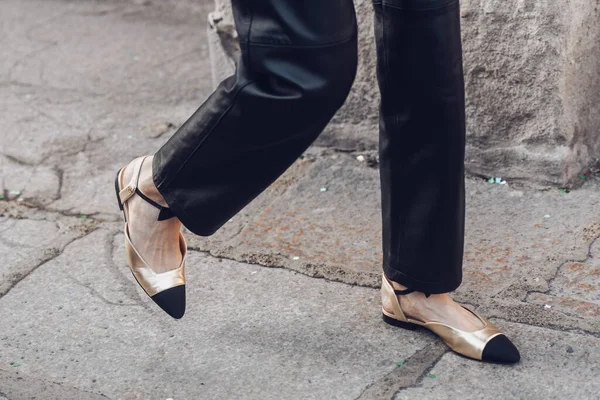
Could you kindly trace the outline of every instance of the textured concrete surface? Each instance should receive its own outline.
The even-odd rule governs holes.
[[[22,190],[25,198],[34,196],[50,209],[68,213],[103,214],[112,210],[112,194],[102,183],[112,178],[123,160],[148,152],[164,142],[163,134],[168,135],[193,112],[210,92],[210,72],[204,26],[207,7],[197,14],[184,9],[110,1],[94,2],[34,1],[19,4],[5,1],[0,5],[3,19],[3,41],[14,50],[3,61],[7,66],[0,71],[0,93],[4,112],[0,124],[0,147],[4,156],[0,160],[0,168],[15,172],[1,175],[0,184],[14,190]],[[59,196],[57,185],[63,187]]]
[[[7,292],[12,286],[16,284],[34,270],[61,253],[65,246],[73,240],[83,236],[94,229],[95,222],[91,221],[83,221],[58,215],[46,215],[28,210],[20,210],[26,212],[15,212],[11,210],[4,204],[0,203],[0,254],[2,254],[2,262],[0,266],[0,296]]]
[[[549,286],[549,290],[545,293],[535,292],[529,294],[527,300],[534,303],[549,305],[554,307],[559,310],[591,319],[598,319],[600,312],[600,240],[596,240],[591,247],[588,257],[579,261],[574,261],[566,262],[557,270],[554,278]]]
[[[20,362],[19,370],[29,374],[44,374],[56,382],[92,392],[99,392],[110,398],[174,398],[179,399],[220,398],[292,399],[299,398],[356,398],[367,385],[396,368],[396,361],[403,360],[434,341],[432,337],[394,329],[381,322],[378,310],[378,293],[374,290],[337,284],[324,280],[315,280],[284,269],[265,269],[192,252],[188,264],[188,294],[190,298],[187,317],[175,324],[153,306],[129,275],[123,259],[123,237],[111,230],[102,229],[70,244],[61,255],[32,274],[2,298],[0,340],[2,359]]]
[[[155,151],[212,91],[212,76],[205,23],[214,6],[211,1],[126,1],[6,0],[0,3],[0,47],[9,49],[0,60],[0,390],[0,400],[43,399],[182,400],[204,398],[353,399],[432,398],[466,398],[541,399],[567,397],[593,400],[600,329],[599,265],[600,255],[600,184],[594,176],[586,179],[582,188],[568,193],[519,189],[519,181],[497,186],[472,175],[467,182],[467,231],[463,285],[455,297],[481,311],[508,332],[522,350],[523,362],[514,368],[485,365],[453,356],[433,335],[396,330],[380,322],[377,286],[381,265],[379,194],[376,153],[372,150],[354,151],[359,136],[376,131],[351,125],[335,125],[341,131],[325,137],[253,203],[209,239],[187,235],[192,249],[188,271],[188,313],[182,321],[171,321],[150,302],[131,278],[123,257],[122,222],[115,203],[112,184],[116,170],[133,157]]]
[[[0,366],[0,380],[1,384],[0,393],[0,400],[40,400],[49,399],[72,400],[108,400],[106,396],[96,394],[83,391],[46,380],[39,376],[30,376],[21,372],[18,367],[8,367]]]
[[[446,399],[450,400],[493,399],[563,399],[567,398],[586,399],[597,399],[600,386],[597,376],[600,371],[600,338],[584,336],[517,324],[502,323],[508,333],[515,338],[515,342],[527,356],[520,364],[513,368],[507,368],[501,365],[489,366],[473,363],[462,357],[449,353],[445,354],[438,363],[432,366],[420,383],[414,387],[400,390],[394,400],[423,399]]]

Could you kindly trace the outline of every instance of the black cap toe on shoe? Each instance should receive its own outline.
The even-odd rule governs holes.
[[[508,364],[513,364],[520,361],[520,354],[518,350],[510,340],[504,335],[498,335],[488,342],[483,350],[482,361],[495,363]]]
[[[163,291],[151,297],[154,302],[163,310],[172,317],[176,319],[182,318],[185,312],[186,306],[186,298],[185,285],[179,285],[181,286],[176,286]]]

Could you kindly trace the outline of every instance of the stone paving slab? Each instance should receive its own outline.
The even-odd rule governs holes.
[[[470,288],[481,287],[499,292],[507,287],[517,285],[532,289],[547,290],[549,281],[553,278],[559,266],[566,260],[586,259],[591,243],[600,235],[600,200],[596,194],[600,187],[596,181],[591,181],[579,190],[566,194],[560,194],[558,190],[539,191],[514,189],[506,185],[491,185],[482,180],[468,179],[467,192],[467,217],[465,251],[465,262],[467,266],[467,275],[474,286],[466,286]],[[519,280],[510,279],[518,276]],[[478,273],[481,268],[483,275]]]
[[[194,237],[192,244],[217,255],[262,262],[268,265],[281,265],[307,273],[350,283],[377,286],[382,257],[380,246],[381,227],[380,216],[379,180],[377,170],[356,159],[356,155],[323,152],[317,159],[300,161],[306,166],[289,173],[283,181],[292,182],[284,192],[264,193],[258,202],[244,218],[233,218],[224,232],[207,239]],[[591,242],[599,234],[600,200],[597,195],[598,185],[592,182],[580,190],[565,194],[554,191],[541,192],[512,189],[507,185],[494,185],[470,177],[467,181],[468,205],[466,227],[464,282],[461,292],[466,294],[475,291],[486,297],[497,295],[509,289],[522,292],[522,298],[527,290],[546,290],[558,267],[567,260],[585,259]]]
[[[268,269],[215,258],[191,251],[188,267],[188,312],[181,321],[172,321],[148,300],[133,281],[123,260],[122,235],[108,229],[100,229],[69,245],[62,254],[31,274],[1,299],[0,314],[0,365],[20,362],[19,371],[32,376],[47,376],[52,382],[117,399],[178,399],[223,398],[272,399],[349,399],[358,397],[364,389],[396,368],[395,361],[407,359],[417,351],[436,342],[435,338],[389,327],[380,320],[378,291],[315,279],[282,269]]]
[[[576,329],[592,333],[600,333],[600,320],[593,287],[597,288],[595,265],[578,272],[563,267],[573,262],[583,262],[587,259],[591,244],[600,233],[600,199],[597,195],[600,185],[594,180],[588,181],[581,189],[563,194],[556,190],[541,192],[491,184],[481,179],[470,177],[467,181],[467,212],[463,285],[456,292],[457,300],[482,307],[487,314],[516,321],[569,330]],[[209,238],[190,237],[193,248],[209,252],[213,255],[273,267],[285,267],[308,275],[354,284],[378,287],[381,262],[380,234],[379,184],[372,153],[365,153],[366,161],[357,161],[357,153],[348,154],[313,148],[284,177],[215,235]],[[562,305],[549,310],[546,305],[552,303],[553,299]],[[565,285],[580,285],[572,289],[560,289]],[[581,293],[581,285],[588,289]],[[556,293],[564,293],[559,300]],[[579,283],[582,276],[588,277]]]
[[[191,244],[214,255],[230,257],[244,261],[250,261],[272,266],[282,266],[315,276],[338,280],[348,283],[374,283],[380,280],[381,253],[380,248],[381,235],[377,170],[370,168],[362,167],[358,161],[342,154],[334,154],[318,159],[308,157],[302,160],[278,182],[249,207],[243,216],[233,218],[226,226],[226,230],[210,238],[191,238]]]
[[[438,400],[472,400],[479,399],[528,400],[557,400],[568,399],[593,400],[598,398],[600,387],[598,376],[600,372],[600,338],[580,335],[500,321],[493,321],[505,329],[521,350],[522,362],[513,367],[476,363],[451,353],[445,354],[438,363],[429,370],[421,382],[414,387],[401,390],[393,399],[397,400],[419,399]],[[435,374],[435,378],[429,377],[431,373]]]

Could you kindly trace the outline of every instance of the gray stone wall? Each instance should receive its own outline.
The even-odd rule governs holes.
[[[597,164],[600,153],[600,9],[596,0],[463,0],[461,5],[467,108],[468,139],[466,160],[467,170],[474,175],[501,176],[513,184],[539,187],[550,186],[572,186],[578,183],[577,175],[585,169]],[[373,35],[373,18],[370,0],[355,0],[360,30],[359,68],[354,88],[345,104],[316,144],[351,150],[376,149],[378,140],[377,127],[378,94],[375,70],[376,59]],[[215,84],[233,72],[237,51],[230,7],[227,0],[216,0],[215,11],[209,19],[209,32]]]
[[[489,175],[501,175],[509,179],[544,185],[566,185],[577,181],[577,176],[583,169],[596,163],[599,153],[600,118],[598,99],[600,92],[600,15],[597,0],[462,0],[462,18],[467,97],[468,136],[467,166],[471,172]]]

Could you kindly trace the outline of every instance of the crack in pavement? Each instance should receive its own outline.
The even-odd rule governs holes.
[[[13,278],[8,280],[8,287],[5,289],[0,289],[0,300],[5,296],[22,281],[42,266],[58,257],[63,253],[67,246],[80,239],[94,232],[97,228],[93,228],[80,235],[75,236],[59,247],[52,247],[44,249],[38,263],[26,269],[26,272],[17,272],[13,274]]]
[[[40,267],[58,257],[63,252],[57,248],[51,248],[47,249],[44,249],[43,252],[48,254],[43,255],[41,261],[36,265],[28,269],[27,272],[21,274],[17,273],[13,278],[8,280],[9,287],[3,291],[0,290],[0,300],[12,290],[15,286],[32,273]]]
[[[551,291],[550,287],[552,283],[557,277],[563,267],[564,266],[569,263],[584,263],[588,261],[592,256],[592,249],[597,240],[600,239],[600,233],[589,243],[586,254],[586,256],[583,260],[570,259],[563,262],[555,269],[554,274],[550,278],[546,279],[548,287],[545,291],[538,290],[534,289],[528,290],[525,291],[525,300],[531,293],[538,293],[547,294]]]
[[[17,157],[13,155],[4,153],[0,153],[3,156],[14,163],[15,163],[22,166],[32,167],[36,167],[40,165],[35,163],[28,162]]]
[[[106,395],[89,391],[72,386],[66,382],[57,382],[54,378],[37,374],[32,374],[5,368],[0,365],[0,381],[3,387],[0,393],[0,399],[15,400],[28,400],[41,398],[46,399],[67,399],[71,400],[76,399],[95,400],[106,399],[111,400]]]
[[[84,214],[71,212],[72,208],[65,210],[60,210],[48,208],[54,203],[51,203],[46,206],[43,205],[31,200],[26,200],[21,202],[17,202],[12,200],[4,200],[0,202],[0,206],[2,202],[10,204],[13,208],[12,212],[16,212],[11,216],[18,219],[31,219],[24,215],[28,213],[37,211],[52,215],[58,215],[64,217],[82,219],[82,216],[85,215],[85,219],[91,222],[115,222],[111,220],[96,219],[95,216],[103,214],[99,212]],[[52,219],[36,218],[33,220],[46,220],[50,221]],[[8,211],[0,209],[0,213]]]
[[[395,368],[389,373],[367,387],[355,400],[368,400],[393,399],[398,392],[405,389],[418,386],[422,381],[426,374],[441,358],[445,354],[449,351],[445,344],[438,341],[427,346],[419,350],[403,362],[402,365]]]
[[[523,301],[522,306],[526,305],[530,307],[534,307],[539,308],[541,305],[529,302],[528,300],[531,294],[538,293],[554,297],[551,293],[551,287],[552,283],[558,276],[563,267],[570,263],[575,263],[584,264],[592,258],[592,249],[597,241],[600,240],[600,233],[589,243],[586,254],[586,257],[580,260],[576,259],[570,259],[560,263],[551,277],[547,279],[547,290],[542,290],[532,289],[528,290],[524,290]],[[558,330],[566,332],[578,331],[582,331],[589,335],[596,337],[600,337],[600,330],[594,331],[579,327],[570,329],[564,326],[551,322],[545,323],[543,320],[538,323],[528,323],[518,319],[508,318],[508,320],[515,322],[523,323],[534,326],[538,326],[550,329]],[[563,321],[565,316],[575,319],[575,321],[581,321],[579,315],[565,311],[549,310],[544,311],[548,318],[553,317],[559,321]],[[565,323],[565,325],[575,323],[572,320]],[[519,307],[519,305],[515,305],[514,307]]]
[[[75,278],[71,276],[67,277],[78,285],[86,289],[95,297],[99,299],[105,303],[109,305],[118,306],[123,306],[127,307],[132,306],[140,306],[140,304],[128,303],[118,303],[112,302],[103,296],[95,289],[88,284],[84,284]]]
[[[366,273],[357,272],[353,274],[349,274],[343,267],[325,265],[306,262],[301,263],[301,268],[294,268],[287,265],[283,260],[288,260],[288,257],[278,253],[245,253],[239,256],[232,256],[225,254],[225,250],[215,254],[210,250],[205,250],[199,247],[191,245],[187,248],[191,251],[196,251],[207,255],[216,259],[228,260],[272,269],[283,269],[316,279],[321,279],[350,286],[356,286],[376,289],[379,288],[381,276],[380,274],[373,275]],[[334,276],[351,276],[347,281],[342,280]]]
[[[105,248],[103,252],[108,268],[116,274],[119,281],[123,282],[122,287],[124,292],[130,299],[133,303],[118,303],[112,302],[104,297],[92,287],[83,283],[71,276],[68,277],[79,285],[87,289],[93,295],[109,305],[122,306],[139,306],[145,309],[151,308],[144,303],[137,293],[135,286],[129,283],[121,272],[119,266],[116,265],[113,260],[114,247],[113,243],[115,236],[122,232],[113,229],[109,229],[104,246]],[[39,268],[45,264],[57,258],[64,253],[68,246],[78,241],[103,228],[105,225],[96,225],[90,229],[69,239],[57,247],[57,246],[46,248],[37,253],[37,262],[23,272],[18,272],[14,273],[12,279],[8,279],[8,287],[4,290],[0,289],[0,300],[22,281]],[[30,219],[33,220],[44,220],[56,223],[56,221],[44,219]],[[28,220],[28,218],[22,218]]]

